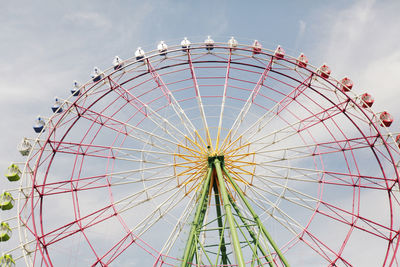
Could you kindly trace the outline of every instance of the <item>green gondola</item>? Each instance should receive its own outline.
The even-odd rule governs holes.
[[[0,257],[0,266],[3,267],[14,267],[16,265],[14,259],[13,261],[12,255],[8,254],[5,254]]]
[[[3,192],[0,196],[0,208],[3,210],[9,210],[13,208],[14,204],[14,199],[10,193],[8,192]]]
[[[6,222],[1,222],[0,225],[0,242],[8,241],[10,239],[12,232],[12,231],[8,223]]]
[[[21,172],[18,166],[14,164],[12,164],[8,167],[7,171],[5,175],[8,179],[10,181],[18,181],[20,179],[21,173]]]

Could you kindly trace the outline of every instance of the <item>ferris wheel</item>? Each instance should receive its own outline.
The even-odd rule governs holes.
[[[18,148],[25,160],[11,165],[5,173],[11,187],[1,192],[1,266],[113,266],[399,266],[400,201],[398,164],[400,137],[393,136],[387,129],[394,119],[387,111],[376,113],[371,110],[374,100],[369,93],[355,93],[356,88],[348,77],[338,80],[332,78],[330,68],[325,64],[317,68],[310,65],[306,56],[289,57],[280,45],[274,50],[263,49],[259,41],[249,44],[239,44],[233,37],[227,42],[215,42],[209,36],[204,42],[192,43],[186,38],[178,45],[168,47],[164,41],[153,51],[137,50],[132,58],[125,60],[115,56],[112,67],[104,71],[95,67],[91,79],[83,85],[75,81],[68,99],[55,98],[50,118],[39,116],[34,126],[37,137],[24,139]]]

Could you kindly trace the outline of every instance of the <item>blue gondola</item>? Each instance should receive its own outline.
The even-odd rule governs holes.
[[[135,52],[135,56],[136,60],[140,60],[144,58],[145,57],[145,53],[143,49],[140,48],[142,47],[138,47],[138,48]]]
[[[62,104],[60,100],[56,97],[55,100],[55,102],[51,108],[54,114],[55,113],[62,113],[63,111],[63,110],[61,106]]]
[[[168,48],[167,43],[166,45],[164,41],[160,41],[160,42],[157,47],[157,48],[159,52],[160,56],[164,56],[167,55],[167,50]]]
[[[34,125],[33,124],[33,128],[36,133],[40,133],[40,132],[44,131],[45,122],[44,121],[40,116],[38,116]]]
[[[210,51],[213,50],[214,46],[214,40],[210,38],[212,37],[208,36],[206,40],[204,42],[206,46],[206,50]]]
[[[71,94],[74,96],[79,96],[80,92],[80,85],[76,80],[72,83],[74,83],[73,86],[73,88],[71,90]]]
[[[100,80],[104,78],[104,74],[100,70],[98,67],[94,67],[93,71],[91,76],[94,83],[99,82]]]
[[[185,38],[181,41],[181,45],[182,49],[189,49],[191,44],[191,42],[186,38],[188,37],[183,37]]]
[[[124,62],[122,61],[120,57],[116,56],[115,56],[112,62],[114,70],[118,70],[122,68],[124,66]]]

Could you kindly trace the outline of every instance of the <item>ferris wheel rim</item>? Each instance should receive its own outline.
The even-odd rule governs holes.
[[[339,90],[336,90],[339,92],[344,94],[347,98],[363,112],[365,110],[361,108],[359,104],[345,93]],[[199,44],[199,47],[196,48],[194,47],[187,49],[189,54],[192,50],[194,51],[197,49],[205,49],[205,45],[203,44]],[[54,131],[59,123],[61,122],[62,118],[62,116],[66,116],[67,113],[63,113],[63,115],[59,117],[61,118],[52,126],[52,131]],[[368,116],[365,117],[370,118],[370,120],[375,129],[379,134],[381,136],[380,130],[378,129],[377,125],[373,123],[372,119]],[[215,49],[226,49],[224,50],[231,49],[228,47],[219,47],[217,42],[214,48]],[[127,64],[126,67],[133,65],[133,64],[137,63],[141,64],[142,60],[137,60],[137,61],[130,63]],[[85,94],[89,92],[91,89],[96,88],[96,83],[94,83],[85,93]],[[338,89],[338,86],[333,83],[334,81],[337,82],[337,80],[333,80],[332,82],[328,81],[331,85],[332,86]],[[76,103],[84,94],[83,93],[72,103]],[[146,59],[157,56],[159,54],[155,54],[151,56],[146,56],[145,59]],[[35,145],[37,145],[39,141],[40,135],[39,133],[37,140],[35,141]],[[55,114],[49,120],[53,122],[53,118],[54,118],[59,115]],[[294,62],[288,61],[286,59],[282,59],[290,64],[294,64]],[[104,79],[105,79],[111,75],[112,73],[116,73],[118,71],[115,71],[110,74],[104,77]],[[247,50],[242,50],[244,51],[251,52],[250,46],[246,46],[250,48]],[[81,87],[83,88],[87,85],[91,83],[90,81]],[[316,70],[311,74],[318,75]],[[391,153],[389,149],[387,148],[387,144],[385,144],[385,146],[388,150],[389,153]],[[183,49],[177,49],[176,51],[180,52]],[[273,58],[273,56],[271,53],[270,57]],[[193,47],[197,44],[192,44]],[[386,142],[383,138],[381,139],[385,142]],[[268,57],[267,53],[262,55],[267,55]],[[24,169],[28,167],[26,165]],[[225,62],[220,62],[223,63],[227,63]],[[398,175],[397,180],[399,179]],[[182,63],[182,65],[184,64],[186,63]],[[294,58],[291,59],[295,60]],[[30,157],[31,155],[27,156]],[[396,172],[397,175],[399,174]],[[240,50],[240,48],[237,49]],[[93,105],[95,104],[94,102]],[[28,165],[28,160],[27,163]]]

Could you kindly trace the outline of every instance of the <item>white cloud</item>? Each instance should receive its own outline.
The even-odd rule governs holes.
[[[398,106],[397,100],[400,96],[400,81],[397,76],[400,71],[400,53],[398,50],[398,46],[400,39],[396,25],[400,25],[400,18],[396,13],[400,3],[396,2],[357,1],[355,4],[339,12],[335,11],[335,15],[326,17],[325,14],[319,19],[324,22],[319,27],[322,42],[318,43],[318,50],[321,58],[331,66],[333,76],[340,79],[344,76],[349,76],[355,84],[354,91],[358,94],[368,91],[374,95],[376,100],[374,107],[374,111],[388,110],[400,119],[400,110],[396,110]]]
[[[64,16],[64,20],[77,24],[82,25],[94,26],[94,27],[106,29],[110,28],[112,26],[112,22],[110,20],[103,16],[97,13],[91,12],[78,12],[76,13],[71,13],[67,14]]]
[[[298,37],[302,37],[306,29],[306,22],[302,20],[299,20],[299,26]]]

